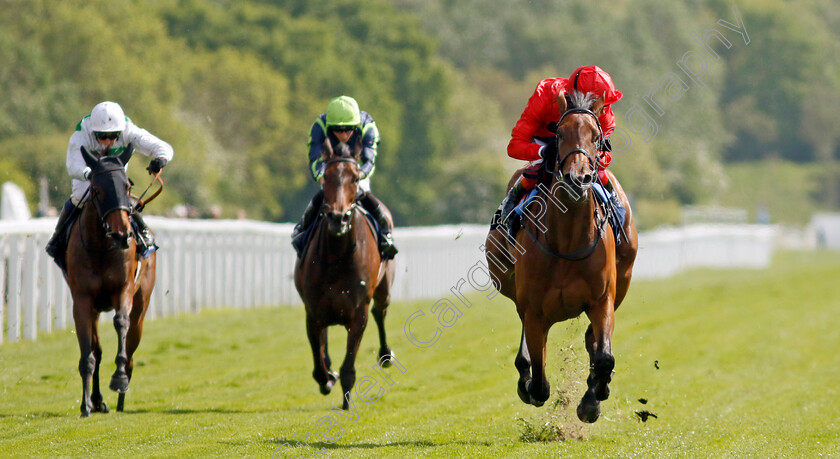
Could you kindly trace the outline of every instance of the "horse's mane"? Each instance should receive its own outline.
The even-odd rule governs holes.
[[[566,94],[566,98],[568,106],[567,109],[579,108],[580,109],[591,109],[598,98],[597,94],[590,92],[585,93],[575,90]]]
[[[339,143],[335,148],[333,152],[334,156],[344,158],[348,158],[353,157],[353,152],[350,146],[346,143]]]

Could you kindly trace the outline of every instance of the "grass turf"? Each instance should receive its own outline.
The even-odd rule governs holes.
[[[572,413],[584,389],[587,359],[583,347],[585,317],[555,325],[549,337],[548,370],[553,396],[542,409],[522,404],[515,393],[517,374],[513,364],[520,328],[512,303],[502,298],[469,297],[473,304],[450,328],[440,327],[440,339],[427,349],[411,345],[405,334],[406,320],[419,310],[410,330],[417,339],[430,340],[438,326],[431,309],[434,301],[393,304],[386,322],[389,340],[403,368],[374,369],[377,343],[375,323],[370,319],[357,362],[357,377],[375,381],[367,394],[383,394],[368,404],[353,395],[354,413],[340,412],[340,386],[324,398],[311,378],[312,365],[302,309],[285,307],[210,311],[147,322],[124,412],[116,413],[116,394],[104,389],[112,412],[79,420],[78,346],[73,331],[58,331],[32,342],[2,344],[0,353],[0,456],[301,456],[344,457],[505,457],[562,456],[804,457],[840,455],[840,414],[837,317],[840,310],[840,253],[779,253],[768,270],[691,271],[667,280],[635,282],[617,315],[613,349],[617,362],[611,398],[602,404],[602,417],[595,425],[582,425]],[[105,389],[114,367],[115,337],[111,324],[102,324],[103,347],[102,384]],[[336,327],[330,329],[330,347],[335,370],[343,360],[345,333]]]

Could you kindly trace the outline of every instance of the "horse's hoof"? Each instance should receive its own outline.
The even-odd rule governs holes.
[[[106,403],[103,401],[99,403],[94,405],[93,411],[105,414],[109,413],[109,408]]]
[[[538,400],[531,395],[531,390],[533,379],[529,379],[525,384],[525,396],[528,396],[526,401],[523,397],[523,401],[532,405],[536,407],[540,407],[544,405],[545,401]],[[524,395],[520,393],[520,399]]]
[[[80,416],[80,418],[86,418],[90,417],[90,412],[85,412],[83,411]]]
[[[337,381],[338,377],[338,373],[332,371],[328,373],[328,379],[326,383],[320,385],[320,392],[324,395],[328,395],[331,391]]]
[[[588,392],[583,398],[577,407],[577,416],[582,422],[591,423],[596,422],[600,415],[600,403],[596,400],[587,400],[587,398],[591,398]]]
[[[126,373],[116,372],[112,377],[109,386],[110,390],[120,393],[124,393],[128,391],[129,387],[129,379]]]
[[[385,352],[380,351],[379,356],[379,363],[382,368],[388,368],[392,366],[392,362],[395,358],[395,354],[390,349]]]

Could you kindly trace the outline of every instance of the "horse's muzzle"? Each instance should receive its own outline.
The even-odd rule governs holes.
[[[351,225],[352,209],[345,212],[339,213],[330,211],[325,214],[329,232],[337,236],[341,236],[345,234],[349,231]]]
[[[579,198],[574,200],[580,202],[585,201],[586,197],[586,191],[594,185],[597,174],[577,174],[573,173],[568,173],[563,175],[563,181],[567,183],[574,192]]]
[[[132,232],[130,231],[126,233],[114,232],[109,232],[105,235],[110,238],[116,242],[120,249],[124,250],[130,248],[130,239],[132,236]]]

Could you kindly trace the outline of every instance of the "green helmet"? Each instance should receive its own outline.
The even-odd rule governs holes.
[[[359,108],[357,102],[352,98],[348,96],[340,96],[331,100],[328,105],[326,111],[326,127],[337,126],[359,126],[361,122],[361,117]]]

